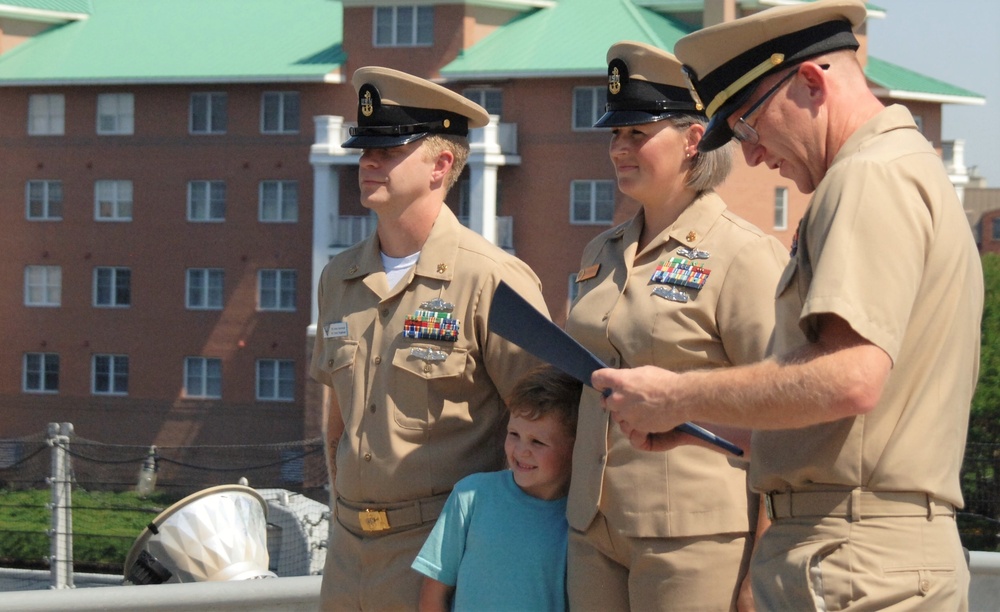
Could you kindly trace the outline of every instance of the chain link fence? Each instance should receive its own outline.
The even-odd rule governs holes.
[[[271,570],[288,577],[321,573],[325,542],[329,516],[326,467],[321,438],[267,445],[156,447],[107,444],[77,436],[53,435],[53,423],[49,432],[15,439],[0,439],[0,567],[58,573],[61,564],[67,564],[71,587],[73,573],[121,574],[127,553],[145,526],[170,505],[197,491],[216,485],[245,482],[260,492],[269,505],[268,545],[272,560]],[[0,581],[0,591],[38,588],[38,579],[21,584],[8,578]],[[64,472],[57,467],[55,456],[68,457]],[[60,512],[68,519],[62,523],[53,520]],[[62,433],[72,432],[72,425],[62,424]],[[67,494],[56,495],[62,487]]]

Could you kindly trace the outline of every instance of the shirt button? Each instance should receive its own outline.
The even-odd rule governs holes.
[[[377,365],[381,363],[381,358],[380,356],[376,356],[374,359],[374,363]]]
[[[921,593],[927,593],[930,589],[930,581],[927,579],[921,579],[919,583],[919,589]]]
[[[330,361],[329,359],[327,363],[328,367],[333,367],[334,363],[334,360],[331,359]]]
[[[613,366],[611,367],[616,367],[617,365],[617,357],[611,357],[609,361],[609,365]]]
[[[430,373],[432,368],[431,367],[429,364],[423,366],[423,372],[426,373]]]
[[[364,455],[364,459],[366,462],[370,462],[372,458],[372,457],[371,453],[365,453]]]
[[[371,413],[375,413],[376,411],[376,406],[375,404],[371,404],[369,407],[370,414]]]
[[[598,462],[599,466],[604,464],[606,459],[606,455],[602,454],[601,454],[599,455],[598,456]]]
[[[389,313],[389,311],[387,308],[383,308],[380,312],[382,317],[387,317]]]

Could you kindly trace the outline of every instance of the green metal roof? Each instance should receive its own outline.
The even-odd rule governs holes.
[[[341,3],[329,0],[86,0],[92,7],[90,18],[58,25],[0,56],[0,86],[46,84],[208,82],[321,81],[340,68],[346,58],[341,48],[343,15]],[[38,1],[29,4],[70,4],[70,0]]]
[[[672,50],[675,41],[691,31],[686,26],[663,15],[634,5],[631,0],[561,0],[552,8],[538,9],[513,19],[467,50],[441,70],[441,75],[449,79],[562,76],[598,76],[606,74],[606,51],[613,43],[624,40],[634,40]]]
[[[874,85],[876,94],[897,99],[923,100],[944,103],[969,104],[985,104],[985,99],[982,95],[918,73],[886,61],[869,56],[865,71],[867,79]]]
[[[92,5],[91,0],[2,0],[0,3],[0,10],[15,9],[23,9],[39,11],[48,11],[61,13],[85,14],[90,12]]]

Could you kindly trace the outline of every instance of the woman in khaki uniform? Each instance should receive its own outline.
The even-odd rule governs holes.
[[[569,314],[567,331],[613,368],[655,365],[677,371],[723,367],[758,361],[765,353],[774,322],[773,292],[788,258],[779,242],[730,212],[713,188],[724,180],[732,166],[729,148],[701,155],[697,149],[707,121],[691,99],[674,56],[645,44],[622,42],[609,49],[608,111],[595,126],[613,128],[610,151],[620,190],[642,206],[633,219],[598,236],[586,247],[577,281],[580,293]],[[747,492],[745,460],[690,444],[662,454],[635,450],[601,408],[600,393],[585,389],[581,405],[568,508],[570,526],[568,584],[571,607],[576,610],[735,610],[757,530],[757,500]]]

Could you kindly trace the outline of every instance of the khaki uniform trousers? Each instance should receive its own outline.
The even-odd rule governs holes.
[[[664,610],[677,611],[719,611],[734,610],[740,585],[748,569],[753,543],[746,533],[667,538],[637,538],[625,536],[610,528],[603,514],[599,512],[585,533],[570,529],[567,585],[569,594],[570,608],[573,612],[591,610],[596,612]]]
[[[339,501],[335,505],[335,516],[331,523],[327,553],[321,590],[321,608],[324,612],[365,610],[381,612],[411,611],[417,608],[423,576],[410,567],[434,526],[436,517],[447,495],[430,498],[422,518],[419,511],[409,511],[415,504],[395,504],[390,507],[407,506],[411,508],[389,511],[389,524],[403,511],[409,522],[419,523],[375,533],[365,533],[359,523],[358,510]]]
[[[775,507],[777,517],[758,543],[751,566],[752,585],[758,610],[799,610],[902,611],[906,610],[963,611],[968,609],[969,571],[951,507],[947,505],[914,510],[910,516],[865,516],[867,506],[862,502],[860,516],[850,516],[850,505],[844,514],[829,516],[806,516]],[[804,506],[793,498],[790,505],[784,501],[777,505],[798,508]],[[889,501],[884,505],[899,507],[899,502]]]

